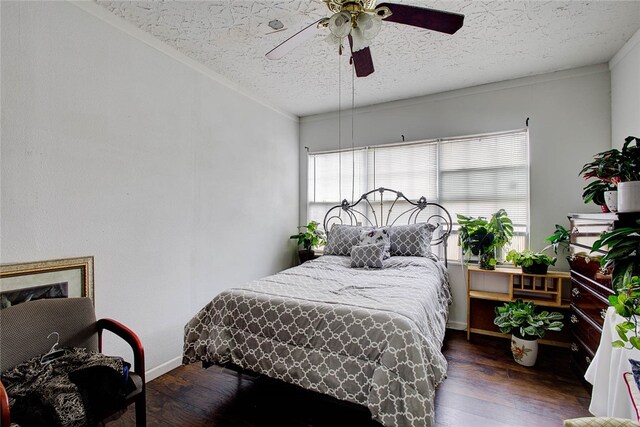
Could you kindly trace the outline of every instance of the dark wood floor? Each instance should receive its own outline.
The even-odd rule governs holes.
[[[444,346],[444,354],[449,362],[448,377],[436,390],[436,425],[440,427],[561,426],[563,419],[588,415],[589,395],[578,376],[570,369],[568,350],[542,347],[536,367],[526,368],[513,362],[506,340],[479,336],[468,344],[465,333],[458,331],[449,331]],[[178,368],[148,384],[147,409],[149,426],[262,426],[301,427],[348,426],[381,427],[378,423],[371,421],[367,408],[345,403],[267,378],[235,373],[218,367],[203,369],[199,364]],[[132,406],[121,418],[108,424],[109,427],[134,425],[134,412]]]

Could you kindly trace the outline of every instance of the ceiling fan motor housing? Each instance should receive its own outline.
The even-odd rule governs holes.
[[[376,0],[324,0],[324,1],[331,12],[335,13],[343,11],[348,12],[353,14],[357,14],[363,11],[372,11],[375,6]]]

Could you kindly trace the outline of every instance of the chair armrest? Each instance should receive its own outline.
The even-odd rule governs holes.
[[[8,395],[1,381],[0,382],[0,426],[9,427],[10,423],[10,411],[9,404]]]
[[[98,319],[96,325],[97,325],[99,341],[99,351],[102,352],[102,334],[103,330],[107,330],[115,334],[127,342],[132,347],[134,358],[134,370],[142,379],[145,384],[145,374],[144,351],[141,341],[133,331],[121,323],[109,318]]]

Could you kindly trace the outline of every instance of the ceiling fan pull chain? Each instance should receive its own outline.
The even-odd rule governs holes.
[[[351,111],[351,131],[352,165],[352,204],[355,200],[355,154],[354,131],[354,121],[355,99],[355,67],[351,66],[352,76],[351,83],[352,88]]]
[[[339,94],[338,123],[338,143],[339,147],[338,154],[338,163],[339,169],[338,173],[339,183],[339,196],[338,201],[342,198],[342,161],[341,136],[342,124],[341,112],[342,108],[341,97],[342,79],[341,74],[341,58],[342,58],[339,54],[338,59],[338,78],[339,82],[338,86]]]

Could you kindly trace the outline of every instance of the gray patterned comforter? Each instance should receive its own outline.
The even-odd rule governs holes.
[[[318,259],[236,288],[228,289],[217,296],[190,320],[185,327],[183,364],[201,361],[218,364],[232,363],[246,369],[342,399],[368,406],[373,418],[386,426],[407,426],[422,427],[434,425],[434,396],[436,386],[445,378],[447,363],[441,351],[450,300],[450,290],[444,265],[429,258],[411,257],[391,257],[385,261],[383,270],[350,268],[350,257],[323,256]]]

